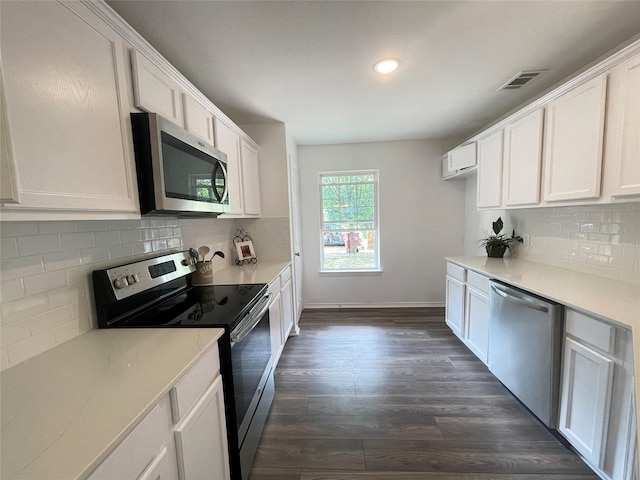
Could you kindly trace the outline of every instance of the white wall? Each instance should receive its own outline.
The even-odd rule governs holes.
[[[464,182],[444,182],[441,178],[441,155],[450,145],[449,141],[413,141],[298,147],[298,157],[300,170],[304,275],[303,295],[305,307],[396,306],[443,306],[445,297],[445,256],[463,254],[464,216]],[[320,204],[318,180],[318,172],[356,170],[379,169],[379,177],[381,274],[320,275]]]

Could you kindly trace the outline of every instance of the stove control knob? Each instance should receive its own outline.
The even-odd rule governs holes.
[[[121,289],[127,287],[129,284],[126,277],[118,277],[120,278],[116,278],[113,282],[114,287],[117,289]]]
[[[135,275],[128,275],[126,278],[128,285],[133,285],[139,281],[137,274]]]

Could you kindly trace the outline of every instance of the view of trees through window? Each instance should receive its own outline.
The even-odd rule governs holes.
[[[335,174],[321,174],[322,226],[323,243],[322,270],[370,270],[379,268],[377,218],[377,171],[372,171]]]

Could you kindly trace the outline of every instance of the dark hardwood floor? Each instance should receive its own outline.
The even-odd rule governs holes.
[[[250,480],[572,480],[598,479],[594,473],[525,409],[492,375],[484,365],[455,337],[444,323],[442,309],[356,309],[350,310],[305,310],[302,315],[300,336],[289,338],[275,373],[276,395],[251,472]]]

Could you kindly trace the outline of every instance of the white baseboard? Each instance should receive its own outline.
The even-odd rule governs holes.
[[[349,303],[342,303],[338,304],[330,303],[312,303],[303,305],[303,309],[329,309],[352,308],[441,308],[445,306],[445,302],[391,302],[393,303],[373,304]]]

